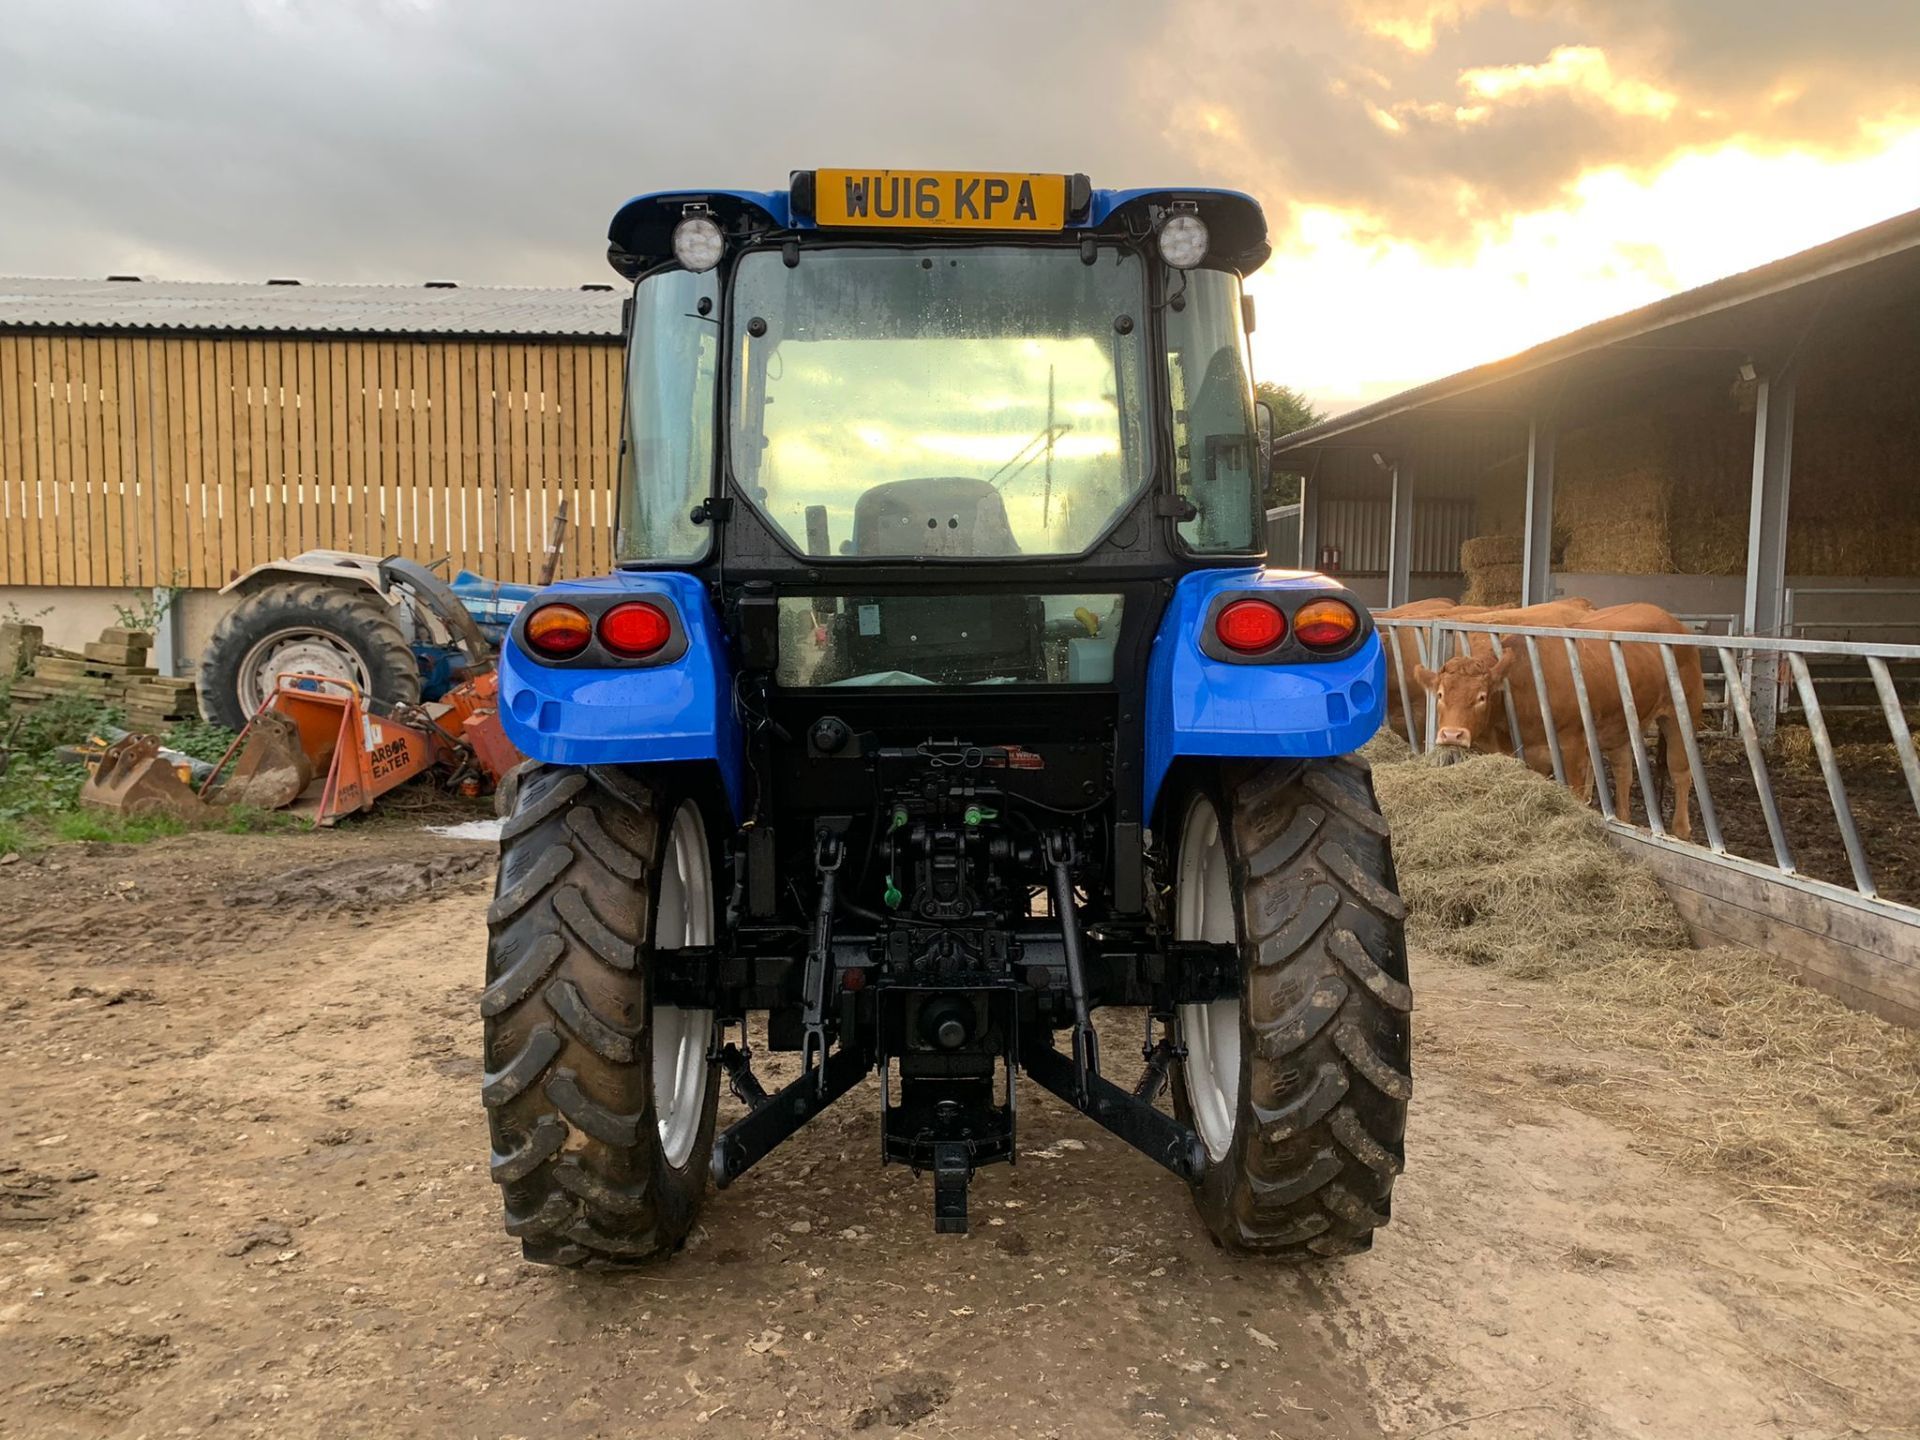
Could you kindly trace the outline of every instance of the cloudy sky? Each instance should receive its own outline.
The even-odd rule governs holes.
[[[609,278],[601,259],[605,219],[628,193],[667,185],[781,183],[789,169],[824,164],[1087,171],[1099,184],[1214,183],[1250,190],[1269,207],[1277,257],[1254,284],[1262,309],[1256,368],[1340,409],[1920,205],[1920,4],[1913,0],[1100,0],[733,0],[728,5],[588,0],[0,0],[0,273],[375,281],[558,284]]]

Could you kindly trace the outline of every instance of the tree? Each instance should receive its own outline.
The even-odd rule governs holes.
[[[1301,430],[1318,423],[1327,417],[1304,394],[1287,385],[1270,382],[1261,382],[1256,385],[1256,398],[1266,403],[1273,413],[1275,438]],[[1270,476],[1267,498],[1268,508],[1294,503],[1300,498],[1300,482],[1297,474],[1276,470]]]
[[[1256,385],[1256,398],[1266,402],[1273,412],[1276,436],[1292,433],[1318,423],[1327,417],[1305,395],[1289,386],[1272,382],[1261,382]]]

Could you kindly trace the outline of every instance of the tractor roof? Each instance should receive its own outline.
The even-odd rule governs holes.
[[[729,235],[803,235],[823,229],[813,214],[814,171],[796,171],[788,189],[763,190],[690,188],[646,193],[629,200],[615,213],[609,229],[609,259],[616,270],[630,279],[671,257],[671,233],[689,205],[705,205]],[[1265,218],[1257,201],[1244,193],[1222,189],[1149,187],[1115,190],[1092,188],[1083,176],[1068,176],[1065,220],[1052,234],[1145,234],[1159,213],[1176,204],[1193,206],[1211,233],[1210,261],[1245,276],[1258,268],[1270,255]],[[879,232],[914,241],[943,236],[978,239],[1033,237],[1033,228],[1005,233],[979,228],[957,229],[931,224],[860,231],[869,239]],[[878,170],[876,176],[902,174]]]

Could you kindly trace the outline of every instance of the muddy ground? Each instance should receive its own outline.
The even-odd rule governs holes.
[[[1920,905],[1920,824],[1915,824],[1915,803],[1892,745],[1849,744],[1841,747],[1838,762],[1850,809],[1876,889],[1883,898]],[[1769,766],[1770,780],[1790,853],[1800,874],[1852,888],[1855,881],[1822,770],[1810,756],[1793,762],[1776,761]],[[1716,740],[1703,757],[1725,843],[1731,852],[1772,866],[1777,860],[1748,762],[1737,746]],[[1693,811],[1696,841],[1705,843],[1697,803]]]
[[[1715,1184],[1658,1167],[1628,1131],[1564,1104],[1570,1086],[1627,1085],[1687,1106],[1644,1051],[1574,1051],[1547,1022],[1539,988],[1418,959],[1417,1099],[1394,1221],[1371,1254],[1304,1272],[1232,1260],[1208,1243],[1176,1181],[1034,1091],[1024,1093],[1020,1164],[977,1180],[971,1236],[934,1238],[926,1183],[879,1165],[870,1085],[711,1204],[688,1252],[648,1271],[605,1279],[528,1269],[499,1230],[480,1104],[476,1008],[490,848],[396,831],[193,837],[131,849],[65,846],[0,870],[0,1436],[538,1437],[748,1435],[1395,1437],[1890,1437],[1920,1434],[1920,1318],[1912,1299],[1820,1236],[1760,1218]],[[1135,1027],[1114,1016],[1107,1053],[1130,1055]]]

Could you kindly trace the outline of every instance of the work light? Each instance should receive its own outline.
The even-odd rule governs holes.
[[[672,233],[672,246],[675,257],[687,271],[698,273],[710,270],[720,262],[724,248],[724,238],[720,227],[710,214],[699,211],[686,214],[676,225]]]
[[[1207,226],[1197,214],[1186,211],[1175,211],[1163,221],[1158,232],[1158,246],[1163,259],[1173,268],[1190,269],[1200,264],[1206,256],[1210,239]]]

